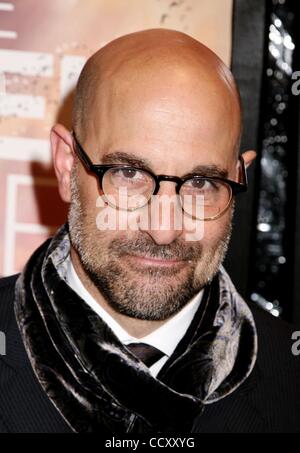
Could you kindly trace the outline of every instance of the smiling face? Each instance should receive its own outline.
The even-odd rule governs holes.
[[[118,43],[112,43],[103,51],[98,64],[92,61],[87,71],[101,72],[101,77],[92,96],[87,94],[89,116],[76,122],[77,132],[82,145],[93,163],[119,163],[119,158],[146,162],[150,170],[155,173],[181,177],[194,171],[197,166],[213,168],[230,179],[238,180],[236,148],[240,131],[240,116],[239,105],[235,89],[226,70],[216,56],[198,43],[180,34],[181,42],[173,31],[164,45],[160,44],[159,32],[152,31],[142,37],[130,35],[127,39],[127,54],[124,50],[124,38]],[[71,184],[72,193],[69,215],[70,232],[73,254],[77,256],[84,272],[114,310],[134,318],[152,320],[164,320],[180,310],[216,273],[225,255],[231,231],[232,206],[217,220],[204,222],[204,235],[201,240],[193,241],[187,240],[188,231],[184,228],[153,229],[141,226],[137,231],[124,230],[102,231],[97,228],[96,219],[100,209],[95,205],[100,191],[97,180],[78,162],[72,167]],[[163,181],[160,185],[159,196],[175,196],[175,184],[171,181]],[[164,222],[162,213],[158,216],[160,225]],[[106,63],[110,56],[113,63]]]

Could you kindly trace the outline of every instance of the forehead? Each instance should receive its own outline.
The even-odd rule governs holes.
[[[215,76],[204,72],[191,73],[180,68],[172,71],[127,74],[125,78],[116,77],[103,82],[95,94],[92,105],[91,121],[89,125],[88,141],[93,152],[93,159],[101,160],[101,155],[118,151],[130,152],[141,158],[145,157],[160,166],[167,161],[169,166],[172,161],[175,172],[175,166],[205,162],[209,159],[214,163],[226,164],[232,157],[239,132],[239,110],[236,102],[224,85],[217,80]]]

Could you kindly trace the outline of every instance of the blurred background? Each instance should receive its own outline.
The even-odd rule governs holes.
[[[237,198],[233,236],[226,266],[235,284],[244,297],[252,300],[273,314],[290,321],[300,322],[300,277],[296,274],[300,267],[300,173],[299,144],[300,38],[297,28],[300,19],[298,2],[293,0],[65,0],[16,0],[0,4],[0,275],[7,275],[20,271],[33,250],[65,221],[66,207],[59,198],[50,159],[49,130],[57,120],[70,128],[70,113],[72,102],[72,91],[84,62],[95,51],[116,37],[138,30],[157,27],[176,29],[187,33],[213,49],[233,71],[240,89],[244,111],[244,129],[241,151],[251,148],[258,150],[258,159],[249,173],[250,192]]]

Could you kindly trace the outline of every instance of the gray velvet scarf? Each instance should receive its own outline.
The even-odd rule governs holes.
[[[212,404],[236,390],[249,375],[254,367],[257,351],[257,336],[253,317],[247,305],[238,294],[223,267],[206,288],[199,308],[187,332],[156,378],[151,375],[148,368],[122,344],[107,325],[68,285],[65,279],[64,265],[70,249],[68,228],[65,224],[53,238],[45,242],[30,258],[16,285],[15,312],[20,332],[33,369],[41,386],[57,409],[75,432],[123,433],[130,432],[193,432],[194,419],[202,414],[206,404]]]

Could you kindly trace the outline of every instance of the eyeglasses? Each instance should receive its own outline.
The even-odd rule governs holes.
[[[248,186],[247,181],[247,176],[244,161],[241,155],[239,157],[240,166],[239,177],[240,182],[234,181],[217,176],[208,176],[192,173],[181,178],[176,176],[164,175],[157,175],[147,169],[138,166],[127,164],[93,164],[88,155],[79,142],[73,130],[73,136],[75,144],[74,148],[76,153],[86,170],[95,175],[98,179],[100,188],[104,196],[112,206],[118,209],[123,209],[126,205],[126,210],[130,211],[138,209],[148,204],[152,196],[158,194],[162,180],[176,183],[176,193],[179,197],[183,211],[191,216],[201,220],[214,220],[220,217],[229,207],[234,195],[246,191]],[[201,210],[197,209],[201,203]],[[201,215],[197,214],[201,211]]]

